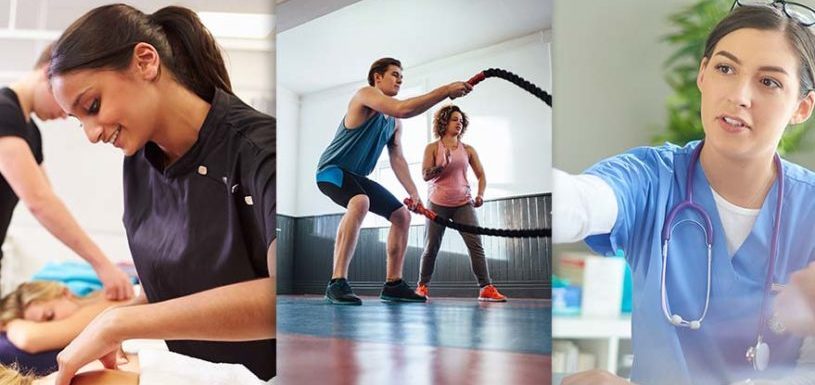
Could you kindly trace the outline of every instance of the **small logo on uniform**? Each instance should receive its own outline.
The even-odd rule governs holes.
[[[245,196],[245,198],[244,198],[247,205],[253,205],[253,201],[252,196]]]

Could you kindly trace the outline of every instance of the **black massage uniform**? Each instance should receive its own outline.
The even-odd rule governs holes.
[[[32,152],[37,163],[41,164],[43,160],[41,133],[32,119],[26,122],[24,113],[15,92],[8,88],[1,88],[0,93],[0,137],[11,136],[21,137],[28,145]],[[13,212],[19,200],[18,196],[14,192],[4,177],[0,176],[0,244],[5,239]],[[0,251],[0,258],[2,258],[2,251]]]
[[[274,118],[256,111],[234,96],[217,89],[209,112],[200,130],[198,139],[189,151],[165,169],[162,152],[155,143],[149,142],[142,150],[124,160],[124,222],[132,255],[144,290],[150,302],[159,302],[234,283],[268,277],[267,250],[276,235],[275,215],[276,211],[276,123]],[[275,375],[275,339],[245,342],[166,341],[171,351],[215,362],[243,364],[261,379],[268,380]]]

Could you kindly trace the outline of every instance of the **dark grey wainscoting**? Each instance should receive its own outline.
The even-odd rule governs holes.
[[[281,294],[322,294],[331,275],[333,246],[341,215],[294,217],[278,215],[278,249],[277,258],[278,289]],[[549,298],[551,285],[551,240],[547,238],[512,239],[484,236],[482,240],[487,257],[491,277],[495,285],[509,297]],[[477,210],[481,226],[495,228],[551,228],[550,210],[551,193],[489,201]],[[438,258],[431,286],[431,295],[443,296],[472,297],[477,296],[477,284],[471,272],[467,249],[457,232],[447,229]],[[363,295],[377,295],[385,277],[385,250],[388,228],[364,228],[361,233],[355,254],[350,267],[349,278],[356,292]],[[413,286],[418,279],[419,261],[424,245],[424,226],[411,226],[403,276]]]

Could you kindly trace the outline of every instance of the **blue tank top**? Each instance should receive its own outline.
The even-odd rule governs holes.
[[[342,183],[342,173],[340,169],[362,176],[368,176],[374,169],[377,161],[386,145],[392,142],[395,131],[395,119],[378,112],[368,118],[359,128],[349,129],[344,126],[344,118],[340,123],[334,138],[322,155],[318,163],[317,180],[330,182],[340,187]]]

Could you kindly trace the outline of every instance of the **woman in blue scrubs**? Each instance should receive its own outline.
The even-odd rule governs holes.
[[[68,27],[53,48],[50,76],[54,96],[64,111],[80,119],[90,142],[114,145],[124,153],[124,224],[130,248],[146,296],[134,305],[112,308],[100,315],[58,355],[57,385],[67,385],[79,367],[98,358],[108,367],[115,367],[115,355],[122,340],[136,338],[165,339],[170,351],[214,362],[242,364],[264,381],[275,375],[275,286],[274,282],[275,196],[275,119],[249,107],[233,94],[219,47],[193,11],[182,7],[165,7],[149,15],[121,3],[93,9]]]
[[[593,250],[605,256],[623,252],[633,272],[632,340],[634,355],[631,382],[639,384],[728,384],[751,379],[785,377],[795,368],[802,340],[773,328],[771,286],[786,283],[791,273],[805,267],[815,256],[815,215],[815,173],[776,157],[776,149],[786,126],[807,121],[815,103],[813,64],[815,60],[815,39],[803,24],[815,20],[815,12],[795,15],[784,2],[770,6],[743,6],[735,8],[709,35],[697,80],[701,95],[701,117],[706,139],[681,146],[640,147],[597,163],[582,175],[572,176],[556,171],[554,198],[555,242],[584,239]],[[626,380],[604,371],[594,370],[567,377],[562,384],[629,384]],[[676,206],[690,199],[696,206],[673,211]],[[667,247],[663,237],[671,236]]]

